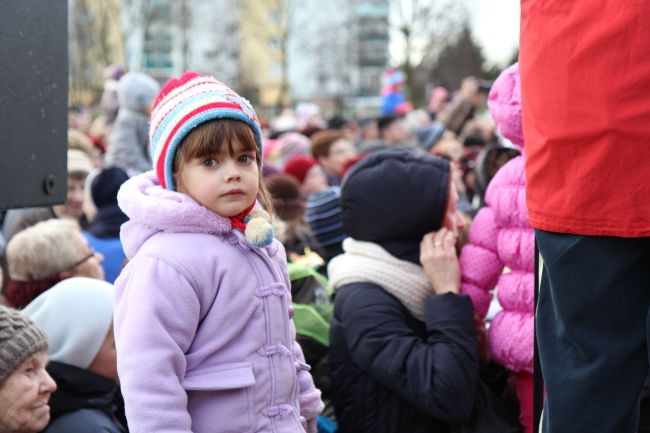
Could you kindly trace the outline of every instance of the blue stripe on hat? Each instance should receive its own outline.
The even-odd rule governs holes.
[[[210,101],[214,102],[233,103],[224,99],[225,93],[212,90],[208,92],[195,94],[188,99],[184,99],[181,103],[176,106],[173,110],[166,114],[158,125],[155,134],[151,139],[152,143],[159,143],[160,137],[169,125],[181,111],[187,110],[187,106],[194,106],[195,109],[207,104],[199,102],[208,98],[219,98],[219,101]],[[181,99],[182,94],[175,97],[174,99]],[[152,148],[152,159],[154,158],[153,151],[153,145]]]

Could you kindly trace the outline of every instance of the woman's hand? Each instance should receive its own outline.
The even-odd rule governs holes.
[[[426,234],[420,244],[420,261],[431,283],[436,294],[453,293],[459,293],[461,273],[455,247],[456,241],[456,235],[451,231],[442,227],[439,231]]]

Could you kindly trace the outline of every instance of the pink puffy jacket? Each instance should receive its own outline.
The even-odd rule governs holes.
[[[462,275],[461,291],[471,297],[478,315],[486,316],[491,300],[491,291],[496,287],[498,300],[503,309],[493,319],[490,326],[490,350],[493,358],[512,371],[533,373],[534,303],[534,233],[528,221],[525,192],[524,155],[511,160],[499,170],[490,183],[486,193],[486,206],[479,211],[475,218],[469,233],[469,244],[462,249],[460,260]],[[504,71],[495,82],[489,95],[488,106],[500,132],[523,151],[524,143],[521,125],[521,102],[518,64],[514,64]]]

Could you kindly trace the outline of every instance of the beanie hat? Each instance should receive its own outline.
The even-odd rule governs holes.
[[[515,63],[504,70],[498,77],[493,84],[489,93],[488,100],[488,107],[497,127],[503,136],[509,140],[515,145],[521,149],[524,147],[524,139],[522,125],[521,96],[521,88],[518,63]]]
[[[376,243],[397,258],[419,264],[420,243],[425,234],[439,229],[443,224],[446,211],[450,177],[450,162],[437,157],[411,149],[395,148],[375,152],[353,165],[347,174],[341,188],[341,203],[343,227],[346,234],[356,240]]]
[[[157,81],[148,75],[140,72],[128,72],[119,79],[117,89],[118,102],[120,107],[130,108],[135,111],[144,112],[149,106],[160,89],[160,86]]]
[[[305,211],[305,201],[300,194],[299,183],[292,175],[280,173],[272,175],[265,179],[267,187],[273,199],[273,206],[278,216],[284,221],[290,221],[303,218]]]
[[[302,155],[295,155],[287,161],[284,169],[285,173],[293,175],[301,184],[304,183],[307,174],[312,167],[316,165],[316,161],[308,156]]]
[[[307,200],[306,219],[312,234],[320,246],[325,247],[342,242],[346,237],[343,228],[340,201],[340,188],[333,186],[326,189],[309,195]]]
[[[288,132],[279,136],[277,140],[277,149],[276,162],[278,167],[282,168],[290,158],[296,155],[306,155],[309,153],[310,139],[305,135],[295,132]]]
[[[94,177],[91,183],[91,196],[94,204],[99,208],[109,205],[117,205],[117,193],[122,184],[130,178],[122,168],[115,166],[112,167],[105,168]]]
[[[419,144],[423,149],[428,150],[435,146],[442,137],[445,131],[444,125],[438,122],[431,122],[430,124],[420,127],[415,130],[415,135]]]
[[[89,157],[83,151],[76,149],[69,149],[67,152],[67,166],[68,176],[72,173],[80,173],[86,175],[88,175],[93,168],[92,164]]]
[[[212,77],[190,71],[177,78],[172,78],[166,83],[154,101],[151,118],[150,135],[150,153],[160,185],[169,190],[175,191],[176,187],[172,177],[173,161],[179,145],[192,129],[201,124],[214,119],[234,119],[247,124],[254,132],[260,156],[263,155],[262,133],[259,120],[249,101],[240,96],[221,82]]]
[[[48,345],[46,334],[27,317],[23,315],[18,311],[9,307],[0,306],[0,385],[28,358],[35,353],[47,351]]]
[[[122,224],[129,220],[117,203],[117,194],[122,184],[129,179],[127,173],[120,167],[114,166],[105,169],[100,172],[93,178],[90,188],[92,200],[97,208],[97,213],[86,230],[91,234],[99,238],[119,238],[120,229]]]
[[[96,356],[110,330],[113,318],[113,286],[105,281],[97,279],[81,277],[73,277],[62,281],[36,298],[22,312],[41,327],[48,337],[50,343],[49,352],[51,360],[75,366],[84,369],[88,368]]]

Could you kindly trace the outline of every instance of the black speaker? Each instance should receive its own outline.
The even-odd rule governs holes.
[[[67,190],[66,155],[67,143],[68,68],[67,28],[68,24],[68,5],[66,0],[0,0],[0,209],[31,206],[44,206],[65,202]]]

